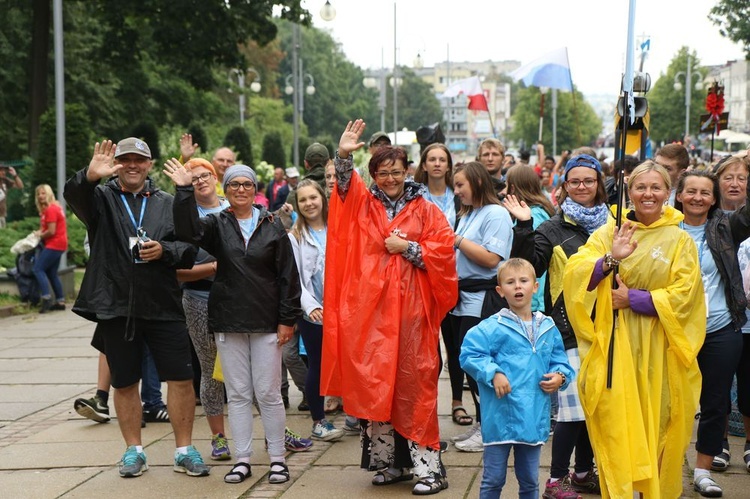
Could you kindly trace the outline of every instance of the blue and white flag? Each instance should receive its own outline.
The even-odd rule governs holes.
[[[548,53],[510,73],[510,76],[517,81],[521,81],[527,86],[545,87],[567,91],[572,91],[573,87],[567,51],[567,47],[564,47]]]

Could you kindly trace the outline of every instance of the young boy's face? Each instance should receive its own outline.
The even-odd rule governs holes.
[[[519,269],[513,268],[503,270],[500,276],[499,285],[495,288],[500,295],[506,299],[512,311],[517,313],[521,311],[530,311],[533,294],[538,290],[538,284],[534,274],[527,269],[521,268]]]

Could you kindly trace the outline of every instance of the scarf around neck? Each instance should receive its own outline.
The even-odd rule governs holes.
[[[584,228],[589,234],[593,233],[596,229],[605,224],[609,215],[609,211],[604,203],[590,207],[585,207],[574,201],[568,197],[563,202],[561,206],[562,212],[576,223]]]

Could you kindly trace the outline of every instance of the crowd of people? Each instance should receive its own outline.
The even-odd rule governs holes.
[[[267,480],[274,485],[291,480],[285,452],[309,450],[315,441],[335,442],[347,434],[361,437],[361,467],[371,472],[374,487],[414,480],[413,495],[432,495],[449,487],[441,455],[448,447],[438,425],[438,377],[444,367],[450,379],[451,422],[468,430],[449,439],[458,452],[483,452],[482,498],[500,498],[512,449],[520,497],[539,497],[540,448],[552,434],[552,458],[542,495],[548,499],[578,499],[582,492],[610,497],[676,497],[681,494],[683,457],[698,413],[694,490],[706,497],[721,497],[722,489],[711,472],[728,468],[727,417],[734,378],[746,433],[750,428],[750,337],[747,323],[750,280],[750,210],[746,205],[750,159],[745,152],[701,168],[692,167],[686,148],[676,143],[661,147],[651,161],[626,158],[609,166],[587,147],[549,157],[539,146],[537,166],[507,153],[497,138],[481,141],[474,161],[456,163],[446,144],[427,144],[411,171],[406,151],[391,144],[387,133],[376,132],[364,143],[365,123],[356,119],[346,125],[335,152],[316,142],[305,151],[304,169],[277,167],[265,189],[252,167],[237,163],[233,150],[219,147],[210,159],[201,159],[189,133],[181,137],[179,157],[165,161],[163,172],[175,185],[174,197],[158,187],[148,174],[155,165],[148,144],[135,137],[97,143],[90,163],[65,183],[65,199],[87,228],[91,259],[72,311],[96,323],[92,345],[101,352],[96,396],[75,401],[75,411],[97,422],[109,421],[109,387],[126,449],[119,466],[120,477],[136,477],[149,469],[139,430],[147,422],[170,422],[175,437],[174,471],[206,477],[211,471],[192,441],[196,400],[203,408],[211,434],[210,459],[234,461],[223,481],[238,484],[252,475],[254,417],[260,417],[269,457]],[[35,265],[43,313],[67,308],[56,269],[67,246],[65,216],[48,184],[35,188],[41,246]],[[297,409],[310,413],[310,439],[286,427],[290,377],[304,397]],[[3,190],[23,186],[15,173],[4,169]],[[627,176],[622,190],[611,178],[621,166]],[[368,162],[358,168],[353,157],[367,146]],[[328,415],[338,407],[346,416],[338,427]],[[159,382],[169,385],[166,406],[161,400]],[[750,441],[745,445],[744,465],[750,472]],[[230,442],[223,419],[227,404]],[[467,386],[473,405],[463,403]]]

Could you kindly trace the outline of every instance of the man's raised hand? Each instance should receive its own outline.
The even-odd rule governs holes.
[[[86,175],[88,182],[97,182],[103,178],[111,176],[117,173],[123,166],[119,164],[115,164],[114,157],[116,149],[116,145],[110,140],[106,140],[101,143],[97,142],[94,148],[94,153],[89,165]]]

